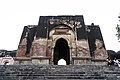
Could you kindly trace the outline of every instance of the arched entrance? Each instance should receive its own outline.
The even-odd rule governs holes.
[[[67,65],[71,64],[70,63],[70,53],[68,44],[66,40],[62,38],[61,38],[57,40],[56,43],[55,47],[54,48],[54,55],[53,59],[54,65],[58,65],[57,64],[60,59],[64,59],[65,60]]]

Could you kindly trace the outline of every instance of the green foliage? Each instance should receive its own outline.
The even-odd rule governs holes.
[[[116,28],[117,32],[116,37],[117,35],[119,42],[120,40],[120,24],[119,25],[118,23]],[[120,16],[117,17],[120,19],[120,17]],[[120,22],[120,20],[119,20],[119,24]]]

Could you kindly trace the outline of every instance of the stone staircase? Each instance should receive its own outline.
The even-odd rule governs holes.
[[[68,66],[61,65],[57,66],[59,65],[2,65],[4,66],[0,66],[0,80],[89,80],[87,79],[92,80],[120,80],[120,68],[117,67],[117,66],[97,65],[66,65]]]

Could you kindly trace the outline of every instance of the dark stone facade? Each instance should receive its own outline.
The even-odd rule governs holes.
[[[74,16],[68,15],[70,16],[40,16],[38,25],[29,25],[24,27],[23,31],[18,48],[16,57],[18,61],[16,62],[19,62],[18,58],[22,58],[23,57],[31,59],[34,57],[37,57],[37,62],[39,62],[39,64],[42,59],[46,59],[43,63],[43,65],[45,61],[45,64],[55,64],[62,58],[68,61],[67,63],[72,64],[85,64],[86,61],[91,64],[92,62],[92,60],[97,60],[104,61],[103,63],[105,63],[105,60],[108,58],[107,52],[105,48],[104,42],[102,36],[99,26],[100,25],[95,25],[93,24],[89,25],[85,25],[83,16],[82,15],[78,15]],[[64,46],[57,45],[57,43],[59,43]],[[65,49],[64,48],[62,52],[62,47],[66,48]]]

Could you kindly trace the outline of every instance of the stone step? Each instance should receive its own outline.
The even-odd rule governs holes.
[[[70,76],[66,75],[68,76],[64,75],[36,75],[38,76],[34,75],[20,75],[14,76],[16,75],[13,75],[9,76],[4,76],[0,77],[1,78],[11,79],[15,78],[26,79],[34,79],[32,78],[36,79],[40,78],[38,79],[105,79],[105,77],[101,76],[82,76],[84,75],[80,76],[74,76],[76,75],[72,76]]]
[[[59,76],[45,76],[46,79],[105,79],[105,77],[97,76],[61,76],[57,75]]]
[[[0,66],[0,80],[18,80],[16,79],[21,80],[40,80],[38,79],[45,80],[77,80],[81,79],[86,80],[86,79],[93,80],[120,80],[120,68],[119,68],[115,66],[104,66],[98,65],[100,66],[96,65],[70,65],[65,66],[49,65],[11,65],[7,66],[7,65],[5,66]]]

